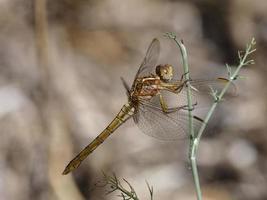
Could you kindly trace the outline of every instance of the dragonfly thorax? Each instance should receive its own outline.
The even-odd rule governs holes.
[[[161,81],[159,77],[154,75],[150,75],[152,76],[142,77],[144,78],[138,78],[135,82],[134,86],[130,95],[132,101],[136,100],[138,101],[141,99],[148,100],[159,93]]]
[[[160,65],[156,66],[156,73],[162,81],[167,82],[171,81],[173,77],[173,67],[170,65],[168,64],[164,64],[166,65]]]

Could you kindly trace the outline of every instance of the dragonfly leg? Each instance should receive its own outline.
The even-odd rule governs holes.
[[[189,74],[189,72],[185,72],[184,75],[183,73],[180,80],[185,82],[189,80],[189,81],[193,80],[189,77],[189,79],[187,80],[185,80],[185,76],[188,74]]]
[[[159,98],[160,102],[160,104],[163,112],[167,113],[168,111],[168,107],[162,95],[160,93],[159,96],[160,100]]]
[[[174,93],[177,94],[179,94],[182,90],[184,86],[184,83],[182,83],[175,91]]]
[[[186,85],[187,87],[187,83],[193,80],[189,77],[189,79],[185,79],[185,77],[188,73],[189,75],[189,72],[184,72],[186,73],[182,74],[180,81],[184,84],[182,85]]]
[[[186,72],[183,74],[182,75],[180,80],[183,81],[185,76],[190,72]]]
[[[175,112],[181,109],[186,109],[186,107],[189,107],[187,105],[179,107],[168,108],[167,104],[162,95],[160,94],[159,93],[160,103],[161,107],[163,112],[167,114]]]
[[[190,107],[187,105],[182,107],[182,109],[189,111],[193,111],[194,110],[196,105],[197,105],[197,103],[196,101],[193,105],[192,103],[192,108],[188,108]]]

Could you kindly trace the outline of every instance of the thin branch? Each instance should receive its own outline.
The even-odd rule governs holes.
[[[110,194],[117,191],[121,194],[116,195],[124,200],[139,200],[139,199],[136,192],[133,187],[126,179],[122,179],[124,182],[128,187],[129,188],[124,187],[120,181],[114,173],[112,174],[114,175],[110,176],[102,172],[103,174],[104,184],[98,186],[103,187],[107,187],[107,185],[109,189],[106,193],[106,194]],[[148,182],[146,182],[149,192],[150,196],[150,200],[153,200],[153,187],[148,184]]]
[[[205,129],[207,124],[219,102],[221,101],[224,95],[234,80],[235,81],[239,76],[239,72],[242,67],[248,65],[254,64],[254,60],[247,60],[249,55],[256,51],[254,47],[256,44],[254,37],[249,44],[247,44],[245,52],[239,51],[238,52],[239,64],[233,74],[232,72],[232,68],[226,64],[227,72],[229,80],[221,91],[219,95],[217,91],[216,91],[211,88],[211,93],[214,99],[214,102],[205,118],[203,123],[196,136],[194,134],[192,115],[191,111],[192,106],[191,91],[188,65],[186,49],[182,41],[177,41],[175,34],[171,33],[167,33],[164,35],[175,41],[179,48],[182,56],[184,72],[187,83],[187,91],[189,120],[190,145],[190,149],[189,153],[191,164],[194,181],[198,200],[202,199],[201,191],[197,167],[196,156],[201,137]]]
[[[113,175],[111,176],[108,175],[103,172],[103,177],[105,184],[101,187],[106,186],[110,187],[109,188],[109,189],[106,193],[106,194],[110,194],[116,191],[118,191],[121,193],[118,195],[117,196],[122,198],[124,200],[139,200],[132,186],[124,179],[123,179],[126,184],[127,184],[130,189],[130,190],[123,187],[121,183],[117,178],[117,177],[113,172]]]
[[[189,124],[190,143],[189,146],[189,157],[192,168],[192,170],[196,191],[198,200],[202,199],[201,189],[200,187],[198,175],[196,161],[195,157],[191,157],[193,150],[194,152],[193,146],[194,148],[194,140],[195,136],[193,124],[193,116],[192,112],[193,108],[192,99],[192,95],[190,83],[190,77],[188,64],[188,60],[186,48],[184,45],[182,40],[178,42],[176,35],[172,33],[166,33],[165,36],[169,38],[174,40],[178,47],[179,47],[182,58],[182,62],[184,73],[185,80],[187,85],[187,96]]]
[[[146,181],[147,186],[150,194],[150,200],[153,200],[153,187],[149,185],[150,184]]]

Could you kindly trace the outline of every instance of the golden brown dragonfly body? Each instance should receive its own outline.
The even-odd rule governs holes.
[[[163,65],[156,65],[158,59],[160,48],[160,44],[158,39],[154,39],[151,43],[148,49],[145,57],[136,75],[131,88],[130,88],[123,79],[124,86],[127,90],[128,102],[122,107],[120,111],[109,125],[87,146],[69,163],[63,172],[63,174],[67,174],[78,167],[85,158],[90,154],[101,144],[121,125],[130,118],[133,117],[135,122],[144,133],[151,136],[161,139],[178,139],[183,137],[187,137],[187,131],[188,125],[187,123],[188,115],[182,111],[186,110],[187,104],[184,103],[177,107],[169,108],[164,98],[163,91],[169,92],[175,94],[180,94],[185,85],[185,81],[179,80],[172,81],[173,77],[173,67],[167,64]],[[212,83],[215,81],[196,81],[195,87],[204,83]],[[194,117],[196,124],[201,123],[201,119]],[[190,82],[194,85],[194,81]]]
[[[161,90],[171,90],[174,92],[182,85],[164,84],[159,76],[150,75],[150,77],[138,78],[135,82],[131,91],[130,90],[129,102],[124,105],[123,106],[120,111],[109,125],[87,146],[68,164],[63,173],[63,174],[67,174],[71,171],[77,168],[86,157],[91,153],[101,144],[121,125],[127,120],[133,116],[138,109],[140,101],[148,101],[155,96],[159,94]]]

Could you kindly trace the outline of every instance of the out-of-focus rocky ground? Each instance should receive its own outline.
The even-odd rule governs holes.
[[[266,86],[267,66],[267,2],[263,0],[192,1],[134,0],[130,1],[108,0],[99,1],[87,0],[73,1],[67,0],[49,1],[4,0],[0,2],[0,185],[0,199],[6,200],[51,199],[119,199],[115,196],[105,196],[103,189],[92,189],[92,185],[101,178],[101,169],[107,173],[115,172],[118,177],[126,178],[135,188],[141,199],[148,199],[148,191],[145,184],[146,179],[154,188],[155,199],[196,199],[191,174],[187,161],[188,141],[165,142],[146,136],[130,121],[124,125],[98,149],[71,175],[64,176],[60,175],[68,161],[97,135],[115,115],[126,100],[125,92],[119,77],[123,76],[128,82],[132,80],[151,40],[171,30],[184,40],[189,52],[190,67],[193,75],[206,78],[225,74],[224,63],[234,64],[237,60],[237,51],[244,48],[245,44],[254,36],[257,41],[257,51],[253,58],[257,61],[255,65],[244,68],[241,73],[245,78],[237,82],[238,96],[229,100],[225,100],[217,110],[200,145],[198,158],[201,185],[203,190],[204,199],[215,200],[267,200],[267,131],[266,105],[267,91]],[[174,60],[178,53],[170,54],[161,52]],[[47,10],[43,9],[42,3],[47,3]]]

